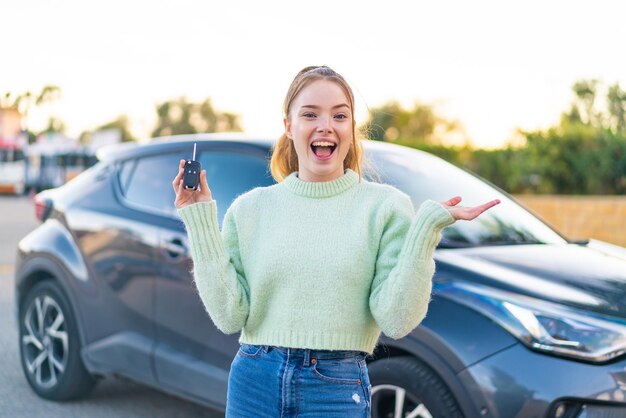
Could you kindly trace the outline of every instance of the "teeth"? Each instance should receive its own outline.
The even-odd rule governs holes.
[[[330,142],[324,141],[317,141],[313,143],[312,142],[312,146],[335,146],[335,144]]]

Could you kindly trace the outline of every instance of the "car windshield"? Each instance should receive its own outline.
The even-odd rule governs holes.
[[[493,199],[500,199],[502,203],[486,212],[472,222],[459,221],[444,230],[440,248],[471,247],[475,246],[527,244],[555,244],[567,242],[564,238],[527,211],[509,197],[487,183],[457,167],[439,158],[423,152],[403,147],[391,150],[387,147],[383,148],[372,144],[366,151],[368,165],[365,165],[365,177],[372,181],[383,182],[393,185],[410,196],[416,208],[426,200],[445,201],[458,194],[463,197],[462,206],[478,205]]]

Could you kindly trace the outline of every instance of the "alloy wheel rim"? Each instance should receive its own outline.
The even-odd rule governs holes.
[[[433,418],[432,414],[422,402],[411,399],[412,397],[407,397],[407,390],[399,386],[388,384],[377,385],[372,387],[372,406],[376,405],[378,401],[384,402],[383,407],[385,411],[384,418]]]
[[[24,333],[21,339],[23,358],[26,369],[33,381],[42,389],[48,389],[55,386],[67,367],[68,351],[68,333],[64,314],[57,302],[47,294],[36,297],[27,308],[24,318]]]

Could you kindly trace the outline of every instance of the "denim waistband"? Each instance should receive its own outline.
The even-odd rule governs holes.
[[[294,348],[282,347],[268,346],[268,348],[282,351],[284,353],[288,352],[290,356],[294,356],[307,357],[314,357],[323,360],[364,357],[368,354],[362,351],[344,350],[318,350],[306,348]]]
[[[309,349],[293,348],[274,346],[263,346],[266,352],[270,351],[274,349],[290,355],[290,357],[302,357],[306,358],[329,359],[361,358],[366,358],[367,353],[361,351],[345,350],[327,350]]]

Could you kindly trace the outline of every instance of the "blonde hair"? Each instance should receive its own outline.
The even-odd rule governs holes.
[[[293,80],[287,92],[283,106],[284,117],[289,118],[292,104],[296,97],[303,89],[314,81],[321,80],[333,81],[342,88],[347,98],[352,117],[352,142],[344,162],[344,170],[349,168],[356,172],[362,178],[363,147],[360,140],[356,134],[356,123],[354,117],[354,96],[351,88],[342,76],[327,66],[309,66],[301,70]],[[297,154],[293,142],[283,133],[276,143],[274,147],[270,163],[271,174],[278,183],[292,173],[299,170]]]

